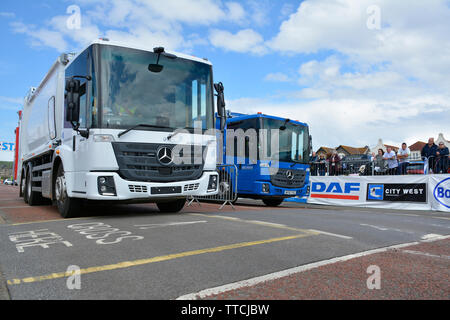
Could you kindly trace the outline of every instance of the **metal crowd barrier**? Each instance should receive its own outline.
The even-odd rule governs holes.
[[[222,204],[219,210],[222,210],[228,203],[234,210],[234,204],[238,196],[237,189],[238,175],[238,171],[236,165],[217,165],[217,171],[219,175],[218,193],[216,195],[197,197],[190,196],[188,199],[189,202],[187,206],[191,206],[195,201],[201,206],[200,202],[218,202]]]
[[[347,160],[343,160],[334,163],[327,160],[323,160],[311,163],[311,176],[347,176],[352,175],[367,176],[390,175],[416,175],[448,173],[450,162],[448,156],[444,157],[433,157],[423,158],[418,160],[410,159],[407,165],[397,162],[397,166],[393,168],[389,168],[389,164],[387,160]]]

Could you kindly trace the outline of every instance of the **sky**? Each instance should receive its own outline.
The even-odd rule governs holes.
[[[318,0],[290,1],[252,0],[234,1],[194,0],[46,0],[40,1],[18,0],[2,0],[0,11],[0,31],[2,47],[0,51],[0,141],[14,141],[14,129],[17,124],[17,113],[29,88],[38,85],[60,53],[78,51],[95,39],[101,37],[152,47],[163,46],[170,51],[175,51],[208,58],[213,64],[215,82],[222,81],[225,87],[227,108],[233,111],[248,113],[261,112],[309,123],[315,150],[322,146],[332,147],[347,145],[356,147],[375,146],[380,138],[387,144],[399,145],[404,141],[411,144],[419,140],[424,141],[441,133],[450,141],[450,0]]]

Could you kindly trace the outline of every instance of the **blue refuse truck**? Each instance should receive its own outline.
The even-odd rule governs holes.
[[[218,118],[216,129],[221,129],[223,144],[218,146],[218,161],[226,165],[235,165],[237,170],[237,178],[233,175],[221,179],[220,184],[226,184],[237,192],[239,198],[261,199],[268,206],[279,206],[285,199],[292,198],[300,199],[307,197],[310,191],[309,183],[310,171],[309,161],[311,149],[311,138],[308,125],[301,122],[279,117],[267,115],[261,113],[253,114],[247,114],[235,113],[227,111],[226,117],[222,117],[220,122]]]

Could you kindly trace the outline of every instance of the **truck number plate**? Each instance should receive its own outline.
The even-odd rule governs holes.
[[[298,193],[296,191],[292,191],[286,190],[285,193],[285,195],[295,195]]]

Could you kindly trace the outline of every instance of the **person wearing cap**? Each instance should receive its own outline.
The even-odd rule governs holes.
[[[436,160],[436,172],[434,173],[447,173],[448,169],[449,157],[449,149],[445,146],[444,142],[440,142],[438,148],[436,152],[437,159]]]

